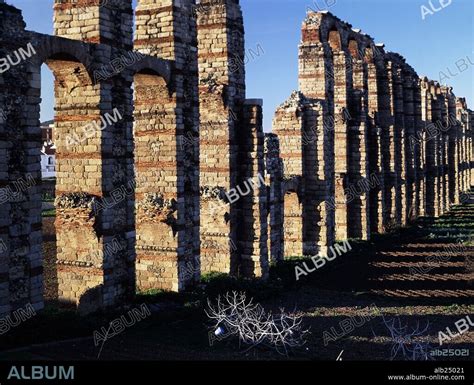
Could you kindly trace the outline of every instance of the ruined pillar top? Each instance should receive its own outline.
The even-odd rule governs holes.
[[[131,49],[133,46],[133,17],[132,0],[124,0],[116,1],[112,4],[106,3],[102,4],[96,0],[55,0],[54,5],[54,35],[70,39],[83,41],[91,43],[100,43],[107,44],[114,47],[125,49]]]

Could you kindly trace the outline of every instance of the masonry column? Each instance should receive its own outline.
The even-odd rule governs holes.
[[[393,152],[391,156],[393,159],[393,173],[395,189],[394,210],[393,220],[396,226],[404,225],[407,223],[406,208],[407,189],[406,188],[406,161],[405,138],[404,100],[403,85],[403,77],[402,68],[404,60],[399,56],[392,61],[391,85],[392,91],[391,95],[393,107],[394,126],[393,141]]]
[[[352,196],[354,200],[351,209],[351,213],[349,222],[350,230],[350,236],[367,240],[370,236],[371,231],[370,224],[370,196],[369,192],[372,185],[372,180],[375,174],[369,176],[370,172],[369,146],[369,126],[367,121],[368,99],[368,76],[367,65],[359,56],[359,49],[355,46],[348,46],[352,56],[352,71],[353,81],[352,102],[349,109],[350,120],[349,137],[349,150],[348,154],[349,158],[352,192]],[[357,44],[354,39],[354,44]]]
[[[415,119],[414,134],[414,138],[410,140],[410,148],[413,149],[414,155],[414,165],[416,182],[415,183],[415,203],[416,217],[423,216],[425,215],[425,182],[424,159],[424,148],[422,140],[419,139],[423,137],[422,102],[422,94],[421,79],[415,75],[413,82],[414,92],[414,115]]]
[[[436,171],[436,165],[435,142],[430,133],[433,132],[433,108],[434,102],[429,81],[426,78],[423,82],[423,90],[422,94],[423,100],[423,140],[422,144],[424,148],[425,178],[426,176],[425,187],[425,215],[434,217],[436,214],[436,197],[435,193]]]
[[[115,90],[118,84],[123,85],[123,77],[104,79],[96,76],[96,70],[108,65],[122,53],[132,47],[132,16],[131,1],[124,1],[113,6],[101,6],[94,0],[78,2],[69,0],[62,1],[56,0],[54,7],[54,31],[56,36],[98,44],[104,43],[109,46],[96,45],[91,51],[95,63],[88,68],[78,63],[53,57],[46,61],[55,76],[55,95],[56,101],[55,130],[57,150],[56,215],[59,300],[76,303],[85,312],[104,306],[114,305],[120,300],[134,296],[134,266],[133,191],[133,172],[131,146],[126,142],[131,140],[131,91],[118,95]],[[87,129],[95,131],[84,140],[78,136]]]
[[[294,92],[286,101],[277,108],[273,122],[273,132],[278,136],[280,143],[280,154],[283,166],[282,168],[283,216],[283,257],[304,256],[304,227],[303,223],[304,211],[304,203],[303,166],[304,162],[303,155],[303,139],[305,107],[304,106],[305,98],[300,92]]]
[[[308,12],[307,16],[302,25],[302,39],[299,48],[299,74],[298,78],[299,88],[304,99],[321,101],[319,117],[313,124],[303,124],[304,142],[309,153],[314,155],[314,163],[311,170],[316,170],[317,188],[317,214],[320,218],[320,248],[323,253],[334,244],[336,238],[335,227],[335,213],[336,207],[334,170],[335,164],[334,153],[335,149],[334,132],[335,125],[334,106],[334,68],[330,44],[320,41],[323,32],[324,19],[327,15],[320,13]],[[281,143],[282,153],[293,154],[295,150],[291,148],[289,144],[286,150],[283,149],[283,139]]]
[[[200,109],[200,167],[201,189],[201,250],[202,272],[215,271],[237,275],[239,271],[239,251],[233,246],[238,244],[239,207],[238,202],[240,195],[236,188],[246,189],[239,185],[238,144],[237,140],[239,120],[242,115],[242,105],[245,100],[244,29],[241,9],[238,0],[202,0],[197,9]]]
[[[240,151],[239,162],[241,166],[240,179],[244,181],[245,186],[243,189],[244,193],[239,202],[240,206],[239,244],[241,263],[241,274],[245,277],[267,277],[269,268],[268,253],[268,227],[267,218],[268,206],[267,187],[265,183],[264,135],[263,128],[262,100],[246,100],[243,107],[243,116],[238,138]]]
[[[435,216],[438,217],[442,215],[442,184],[441,180],[442,172],[442,135],[439,127],[442,122],[441,111],[441,101],[439,97],[439,87],[432,81],[430,90],[432,97],[432,123],[430,126],[430,138],[433,142],[434,152],[434,204]]]
[[[457,184],[456,182],[457,178],[456,172],[457,168],[456,162],[457,134],[456,104],[456,100],[451,88],[448,88],[446,94],[446,100],[449,126],[448,135],[447,163],[448,167],[448,201],[450,206],[459,203],[459,193],[456,188]]]
[[[112,2],[102,2],[95,0],[55,0],[54,9],[54,35],[76,40],[99,44],[106,44],[112,47],[130,49],[132,48],[132,39],[133,13],[131,0],[124,0]]]
[[[470,133],[470,114],[466,104],[465,111],[465,130],[464,128],[465,136],[465,191],[468,192],[470,188],[470,177],[469,179],[470,173],[469,169],[470,165],[470,150],[469,152],[470,144],[470,139],[469,141]]]
[[[413,144],[415,141],[416,122],[415,111],[415,94],[414,89],[415,85],[414,80],[417,76],[413,69],[405,65],[403,73],[404,128],[405,127],[404,139],[402,145],[405,155],[405,160],[406,200],[404,214],[406,221],[401,224],[405,225],[417,218],[418,214],[416,199],[417,192],[416,189],[417,170],[416,161],[416,150]]]
[[[135,49],[145,54],[172,61],[171,78],[169,82],[151,71],[135,74],[135,141],[137,192],[136,196],[137,218],[137,284],[140,289],[161,289],[179,291],[200,278],[199,235],[199,128],[196,21],[194,15],[194,2],[190,0],[139,0],[136,15]]]
[[[347,117],[348,99],[352,81],[348,75],[348,54],[340,47],[335,45],[332,47],[334,71],[334,132],[335,154],[335,190],[336,208],[335,212],[336,220],[336,239],[341,240],[346,240],[349,236],[349,229],[348,227],[350,207],[351,203],[345,193],[345,189],[349,188],[350,181],[348,151],[348,130],[349,130]]]
[[[365,56],[365,60],[367,64],[368,78],[368,123],[369,157],[369,165],[370,175],[374,175],[379,182],[377,186],[372,187],[369,193],[371,205],[370,208],[370,228],[372,233],[384,233],[384,220],[385,198],[384,189],[385,183],[384,178],[382,158],[382,139],[383,131],[379,125],[381,117],[380,110],[381,102],[379,92],[379,77],[382,70],[380,63],[381,55],[375,45],[366,49]]]
[[[374,84],[369,87],[369,97],[373,101],[369,102],[369,110],[374,118],[373,142],[375,159],[373,164],[380,174],[381,189],[378,192],[378,201],[376,217],[378,218],[376,227],[381,234],[388,230],[393,219],[395,190],[392,168],[394,169],[393,155],[394,151],[394,123],[393,108],[391,94],[391,74],[390,63],[386,61],[386,55],[383,44],[376,44],[372,49],[373,60],[375,67],[370,70],[375,78]],[[373,98],[377,98],[377,104],[374,104]],[[370,96],[371,92],[374,96]]]
[[[38,75],[31,73],[25,60],[6,69],[4,61],[0,73],[0,255],[0,319],[21,308],[30,312],[29,306],[37,310],[44,308],[43,295],[43,257],[42,253],[41,179],[40,155],[41,145],[41,132],[39,126],[40,80]],[[20,11],[12,6],[0,2],[0,58],[6,58],[9,54],[15,62],[14,51],[26,48],[30,40],[25,32],[25,25]]]
[[[447,89],[444,87],[439,87],[439,96],[438,96],[440,105],[441,119],[439,126],[441,132],[440,137],[441,175],[440,179],[441,187],[441,213],[443,214],[449,210],[448,177],[449,170],[448,155],[448,131],[450,127],[448,116],[448,110]]]
[[[474,113],[472,110],[468,109],[469,127],[468,126],[469,134],[468,132],[469,138],[469,144],[468,148],[469,154],[468,158],[469,176],[468,188],[470,189],[474,184]]]
[[[278,262],[283,261],[283,227],[284,229],[283,206],[282,182],[283,176],[283,163],[280,154],[280,146],[278,136],[273,133],[267,133],[265,136],[265,161],[266,183],[268,187],[268,210],[267,214],[269,217],[268,222],[269,226],[268,233],[268,248],[271,262]]]
[[[386,147],[382,146],[385,158],[384,162],[385,166],[385,176],[384,180],[386,188],[386,200],[387,204],[386,211],[386,229],[388,230],[394,227],[399,227],[399,222],[397,216],[398,197],[401,195],[398,192],[399,182],[397,173],[399,152],[399,129],[397,125],[396,109],[399,105],[396,102],[394,78],[394,74],[396,65],[387,58],[386,63],[386,74],[381,78],[381,83],[386,90],[385,100],[388,108],[385,117],[385,122],[387,129],[385,138]]]
[[[465,111],[464,100],[461,98],[457,98],[457,115],[459,123],[458,137],[459,147],[458,151],[459,177],[458,175],[459,183],[459,187],[460,195],[464,193],[466,188],[465,181],[465,120],[465,116],[464,109]]]

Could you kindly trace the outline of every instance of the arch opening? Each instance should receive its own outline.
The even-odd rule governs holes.
[[[357,40],[351,39],[348,44],[348,49],[350,54],[353,59],[359,59],[359,49]]]
[[[337,29],[333,29],[329,31],[328,38],[328,42],[331,48],[334,52],[338,52],[342,50],[342,46],[341,37],[339,32]]]

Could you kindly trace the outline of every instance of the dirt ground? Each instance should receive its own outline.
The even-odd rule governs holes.
[[[310,283],[287,289],[260,301],[261,305],[268,311],[278,312],[280,308],[301,313],[304,325],[310,332],[305,345],[285,356],[267,349],[246,349],[230,338],[210,345],[208,339],[209,324],[204,312],[205,302],[155,301],[150,308],[154,311],[151,316],[102,343],[94,344],[93,331],[107,326],[114,316],[104,315],[94,323],[86,324],[90,320],[50,313],[25,326],[23,331],[35,328],[36,332],[18,342],[13,331],[6,346],[19,348],[0,353],[0,359],[88,359],[199,360],[230,359],[235,360],[272,359],[361,360],[412,360],[414,347],[424,350],[434,359],[449,359],[449,357],[432,357],[430,352],[439,349],[459,349],[457,359],[474,360],[474,327],[439,346],[439,332],[456,331],[455,323],[468,316],[474,324],[474,273],[472,267],[474,248],[471,243],[466,243],[474,231],[474,204],[467,204],[436,220],[422,220],[412,227],[386,237],[379,237],[371,242],[371,246],[356,250],[314,273]],[[44,218],[45,290],[48,306],[55,306],[57,287],[54,262],[55,254],[54,218]],[[56,326],[57,330],[48,337],[39,338],[40,330]],[[458,246],[458,241],[464,241],[463,246]],[[71,338],[75,340],[54,342]],[[65,322],[63,316],[71,321]]]

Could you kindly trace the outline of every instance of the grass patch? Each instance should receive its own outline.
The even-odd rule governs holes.
[[[50,210],[46,210],[42,211],[42,217],[55,217],[56,215],[56,209],[48,209]]]

